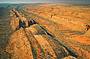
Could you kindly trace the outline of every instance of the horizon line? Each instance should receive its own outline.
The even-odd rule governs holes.
[[[90,3],[79,3],[67,2],[0,2],[0,4],[6,3],[7,4],[28,4],[32,3],[30,4],[37,3],[54,3],[67,4],[90,4]]]

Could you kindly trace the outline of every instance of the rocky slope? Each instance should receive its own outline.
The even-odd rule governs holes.
[[[12,35],[11,33],[10,40],[6,48],[6,52],[7,52],[11,55],[11,59],[90,59],[89,54],[90,56],[90,40],[89,31],[90,13],[89,15],[90,11],[89,10],[90,8],[85,8],[74,6],[62,6],[54,4],[43,4],[35,7],[27,6],[26,9],[20,11],[14,10],[16,9],[11,10],[10,14],[11,16],[11,20],[10,24],[12,31]],[[20,21],[23,22],[23,21],[26,23],[22,26],[20,25]],[[22,27],[24,26],[25,24],[25,27]]]

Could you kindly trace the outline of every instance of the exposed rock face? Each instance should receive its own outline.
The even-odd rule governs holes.
[[[26,36],[23,28],[21,28],[21,29],[15,32],[11,35],[9,43],[6,49],[7,52],[11,54],[11,59],[33,59],[33,57],[30,43],[29,42],[27,37]]]
[[[7,52],[11,55],[11,59],[35,59],[33,58],[40,59],[46,59],[44,58],[49,59],[49,58],[53,59],[57,59],[66,57],[70,54],[69,53],[63,46],[58,47],[60,46],[57,46],[57,43],[55,43],[52,41],[53,42],[48,42],[50,38],[46,38],[42,35],[46,35],[44,34],[40,34],[39,32],[39,34],[31,34],[31,32],[33,33],[33,31],[30,31],[32,29],[30,27],[25,29],[21,28],[15,32],[11,35],[10,40],[7,47],[6,48],[6,52]],[[58,56],[57,58],[57,54],[60,54],[62,55],[58,55]],[[40,31],[38,30],[37,30],[37,33]],[[36,55],[33,54],[37,53],[36,54]],[[37,24],[36,26],[38,26]]]
[[[12,17],[11,18],[10,24],[12,31],[16,30],[17,26],[18,28],[19,23],[19,19],[14,16]]]
[[[86,33],[86,28],[88,28],[84,25],[88,24],[88,21],[85,21],[85,19],[89,19],[89,17],[84,18],[84,21],[82,21],[83,17],[80,16],[84,16],[84,14],[88,16],[90,14],[86,14],[86,12],[79,13],[77,13],[81,10],[75,7],[73,7],[77,9],[75,9],[62,6],[46,5],[41,5],[36,8],[33,8],[33,7],[30,9],[28,8],[27,12],[33,15],[31,16],[30,17],[32,19],[34,15],[35,19],[30,21],[33,21],[29,23],[31,25],[28,25],[28,21],[23,14],[23,17],[18,11],[14,10],[12,12],[13,16],[11,18],[11,24],[10,22],[11,29],[15,32],[11,34],[9,43],[8,44],[6,48],[6,52],[7,52],[11,55],[11,59],[81,59],[88,59],[90,58],[89,55],[90,55],[89,50],[90,45],[89,42],[90,42],[89,37],[89,29]],[[16,30],[16,29],[19,25],[19,20],[24,21],[26,25],[26,27],[20,27],[20,28]],[[75,11],[78,10],[78,12]],[[34,21],[35,23],[32,22]],[[85,11],[84,9],[83,11]],[[62,12],[59,12],[60,11]],[[52,13],[49,13],[50,12]],[[28,15],[27,16],[29,17]]]
[[[51,5],[53,4],[46,6],[48,5],[44,4],[37,7],[38,8],[34,7],[30,8],[28,5],[26,12],[34,14],[39,19],[34,21],[36,21],[36,22],[44,26],[47,30],[53,34],[67,45],[73,49],[78,53],[79,59],[81,58],[82,59],[90,59],[90,57],[87,56],[90,55],[89,50],[90,52],[89,48],[90,50],[89,46],[90,47],[89,41],[90,38],[89,33],[90,35],[89,31],[90,32],[86,25],[88,25],[90,22],[90,17],[88,16],[90,16],[89,12],[90,14],[90,9],[89,7],[85,8],[87,7],[72,6],[66,6],[60,5],[62,6],[58,5]]]

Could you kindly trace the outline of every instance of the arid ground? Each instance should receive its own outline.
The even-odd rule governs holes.
[[[5,53],[5,57],[8,59],[90,59],[90,5],[81,5],[63,4],[49,4],[45,3],[45,4],[30,4],[19,7],[17,5],[17,9],[16,7],[11,8],[9,12],[9,19],[10,32],[8,40],[6,46],[0,50],[1,52],[1,59],[4,59],[4,57],[2,57],[2,53],[4,55]]]

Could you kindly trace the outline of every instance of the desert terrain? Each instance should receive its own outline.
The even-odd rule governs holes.
[[[75,5],[57,4],[42,4],[38,5],[26,5],[22,8],[18,10],[19,9],[13,8],[9,11],[10,22],[9,24],[11,31],[7,45],[4,50],[4,52],[8,54],[8,59],[90,59],[90,7],[85,6],[81,5]]]
[[[89,33],[90,35],[90,30],[88,29],[90,24],[90,16],[89,18],[90,14],[90,9],[89,7],[81,6],[65,5],[49,4],[45,4],[35,7],[29,8],[29,5],[26,9],[26,11],[29,13],[34,13],[34,14],[38,16],[36,17],[41,17],[41,18],[37,18],[36,22],[37,21],[40,25],[41,24],[49,31],[54,35],[61,41],[65,44],[63,45],[67,45],[71,48],[74,49],[75,52],[78,53],[79,58],[84,59],[89,59],[90,52],[89,48],[90,50],[90,43],[89,45],[90,41],[90,38]],[[45,18],[47,20],[42,20],[42,18]]]

